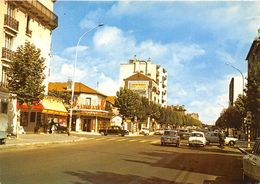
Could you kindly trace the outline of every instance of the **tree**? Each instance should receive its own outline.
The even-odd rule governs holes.
[[[254,133],[254,137],[258,137],[260,134],[260,62],[258,62],[256,61],[254,65],[252,65],[251,69],[248,71],[250,72],[248,75],[248,81],[246,93],[247,93],[247,111],[251,111],[253,116],[252,119],[252,125]]]
[[[125,117],[131,118],[137,114],[137,107],[140,106],[141,106],[141,101],[139,95],[130,90],[125,88],[121,88],[120,91],[117,92],[117,97],[115,101],[115,107],[117,107],[120,113],[121,114]]]
[[[58,91],[54,90],[56,91],[49,91],[48,94],[50,96],[52,96],[63,100],[63,102],[66,108],[69,109],[71,105],[70,102],[71,104],[71,93],[66,91]]]
[[[19,46],[12,59],[12,62],[10,63],[10,67],[7,73],[8,79],[8,88],[11,94],[14,94],[19,104],[26,102],[28,105],[39,102],[44,96],[45,87],[43,83],[45,78],[44,71],[45,67],[44,62],[45,64],[45,59],[41,55],[41,50],[36,48],[33,44],[26,42],[24,46]]]

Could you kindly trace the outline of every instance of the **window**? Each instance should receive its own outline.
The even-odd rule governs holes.
[[[11,50],[12,50],[13,42],[13,37],[7,34],[5,34],[5,48],[7,48]]]
[[[20,125],[26,127],[28,126],[28,112],[21,112],[20,121]]]
[[[14,12],[15,8],[13,5],[8,4],[7,9],[7,15],[11,16],[11,17],[15,18],[15,10]]]
[[[1,113],[7,114],[8,104],[7,100],[5,100],[1,99]]]
[[[91,98],[87,97],[86,100],[86,106],[91,106]]]
[[[36,112],[31,112],[30,115],[30,122],[35,122],[36,114]]]
[[[27,17],[26,31],[26,34],[31,35],[32,33],[32,31],[30,29],[30,22],[31,18],[28,16]]]
[[[7,67],[3,66],[2,65],[2,70],[0,83],[1,85],[0,86],[5,87],[7,87]]]

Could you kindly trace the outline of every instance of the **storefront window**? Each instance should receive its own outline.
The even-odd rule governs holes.
[[[2,100],[1,101],[1,113],[7,114],[8,104],[9,103]]]
[[[30,122],[35,122],[36,114],[36,112],[31,112],[30,115]]]
[[[28,113],[26,112],[21,112],[21,114],[20,125],[26,127],[28,126]]]

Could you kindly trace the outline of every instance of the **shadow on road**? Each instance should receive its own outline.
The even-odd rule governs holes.
[[[198,151],[197,153],[193,152],[186,153],[182,151],[181,153],[173,151],[165,152],[166,151],[146,152],[141,152],[141,154],[152,157],[157,157],[157,159],[154,159],[149,162],[147,161],[134,160],[126,159],[126,161],[131,162],[142,164],[147,164],[153,167],[158,167],[185,171],[211,175],[217,176],[216,180],[210,181],[205,180],[203,184],[237,184],[242,183],[242,164],[241,157],[232,155],[215,153],[217,154],[202,152]],[[153,161],[156,160],[156,162]]]
[[[77,172],[69,171],[64,172],[69,175],[71,175],[77,177],[76,181],[77,180],[81,180],[79,181],[74,182],[74,184],[84,184],[88,183],[97,184],[184,184],[182,183],[177,183],[172,181],[166,180],[156,177],[143,177],[135,175],[125,174],[127,175],[109,172],[103,172],[99,171],[97,172],[79,171]]]

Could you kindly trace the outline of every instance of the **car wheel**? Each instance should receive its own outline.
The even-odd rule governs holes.
[[[187,144],[191,147],[193,145],[191,144]]]
[[[0,144],[5,144],[5,139],[0,139]]]
[[[178,143],[177,142],[176,147],[179,147],[180,145],[180,143]]]
[[[207,141],[206,144],[209,145],[210,145],[210,141]]]
[[[164,144],[165,143],[161,142],[161,146],[164,146]]]
[[[229,144],[230,146],[234,146],[235,144],[235,142],[234,141],[230,141]]]

